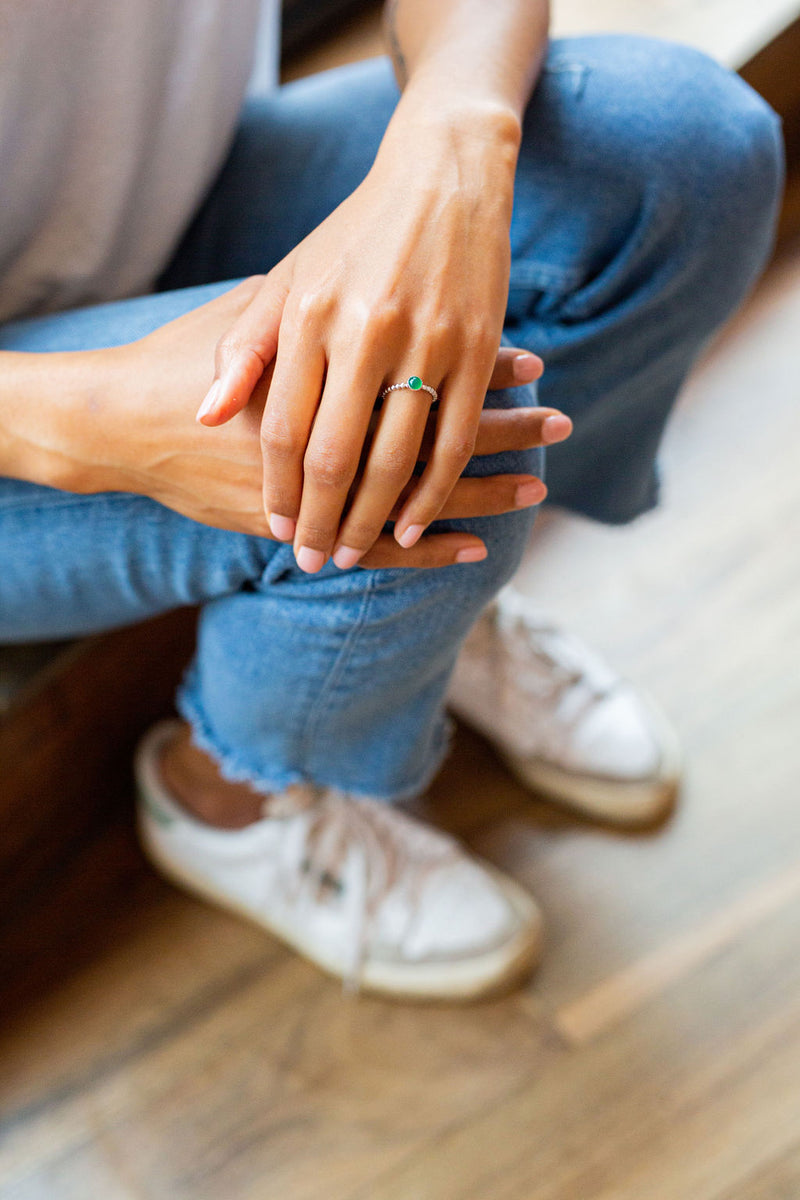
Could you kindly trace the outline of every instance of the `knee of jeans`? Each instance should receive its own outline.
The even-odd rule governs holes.
[[[651,244],[664,246],[686,263],[686,277],[696,272],[714,281],[712,304],[724,316],[759,273],[773,243],[784,177],[784,154],[779,117],[746,82],[698,50],[660,40],[626,36],[588,39],[589,80],[595,82],[594,103],[597,119],[593,134],[597,151],[596,170],[618,172],[620,178],[634,184]],[[585,99],[590,101],[591,81]]]
[[[751,219],[769,220],[781,190],[783,175],[783,150],[779,119],[766,102],[739,77],[697,49],[661,40],[628,35],[568,39],[554,44],[550,65],[582,65],[587,79],[574,113],[579,114],[573,136],[591,120],[590,170],[609,171],[620,181],[634,182],[652,193],[665,192],[682,211],[684,222],[698,220],[708,229],[721,217],[746,211]]]
[[[759,229],[772,224],[783,183],[783,146],[779,119],[769,105],[741,78],[698,50],[675,44],[646,39],[622,39],[635,47],[647,83],[634,98],[635,113],[631,114],[632,126],[640,133],[633,156],[639,158],[652,187],[667,190],[680,209],[687,234],[701,228],[704,235],[739,224],[758,236]]]

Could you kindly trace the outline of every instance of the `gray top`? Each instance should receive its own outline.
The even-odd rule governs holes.
[[[233,133],[250,77],[259,24],[261,0],[0,0],[0,320],[132,295],[149,289],[222,161]],[[268,0],[260,40],[277,34],[277,0]]]

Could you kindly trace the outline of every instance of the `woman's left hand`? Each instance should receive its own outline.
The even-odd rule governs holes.
[[[402,116],[394,115],[368,177],[344,202],[265,277],[254,298],[217,347],[215,383],[197,418],[207,425],[220,425],[246,406],[267,365],[276,361],[261,425],[265,508],[274,536],[293,541],[299,566],[316,572],[336,549],[349,548],[348,566],[373,545],[413,473],[429,413],[430,396],[425,391],[397,390],[386,396],[366,461],[359,465],[376,399],[385,387],[417,375],[440,395],[433,452],[395,521],[395,538],[404,547],[412,546],[439,513],[472,454],[479,419],[501,337],[507,294],[510,258],[509,233],[519,126],[506,110],[488,105],[456,116],[415,110],[407,94]],[[343,520],[348,493],[358,471],[361,477]]]

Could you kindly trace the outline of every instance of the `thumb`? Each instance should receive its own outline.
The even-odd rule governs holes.
[[[284,261],[264,278],[253,298],[217,344],[215,352],[215,374],[210,388],[197,412],[196,420],[207,426],[217,426],[225,423],[247,406],[265,370],[275,357],[281,320],[289,288],[289,273]]]

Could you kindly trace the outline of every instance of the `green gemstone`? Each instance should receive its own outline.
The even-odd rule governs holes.
[[[408,387],[414,390],[420,390],[422,387],[422,381],[418,376],[413,375],[407,380]]]

